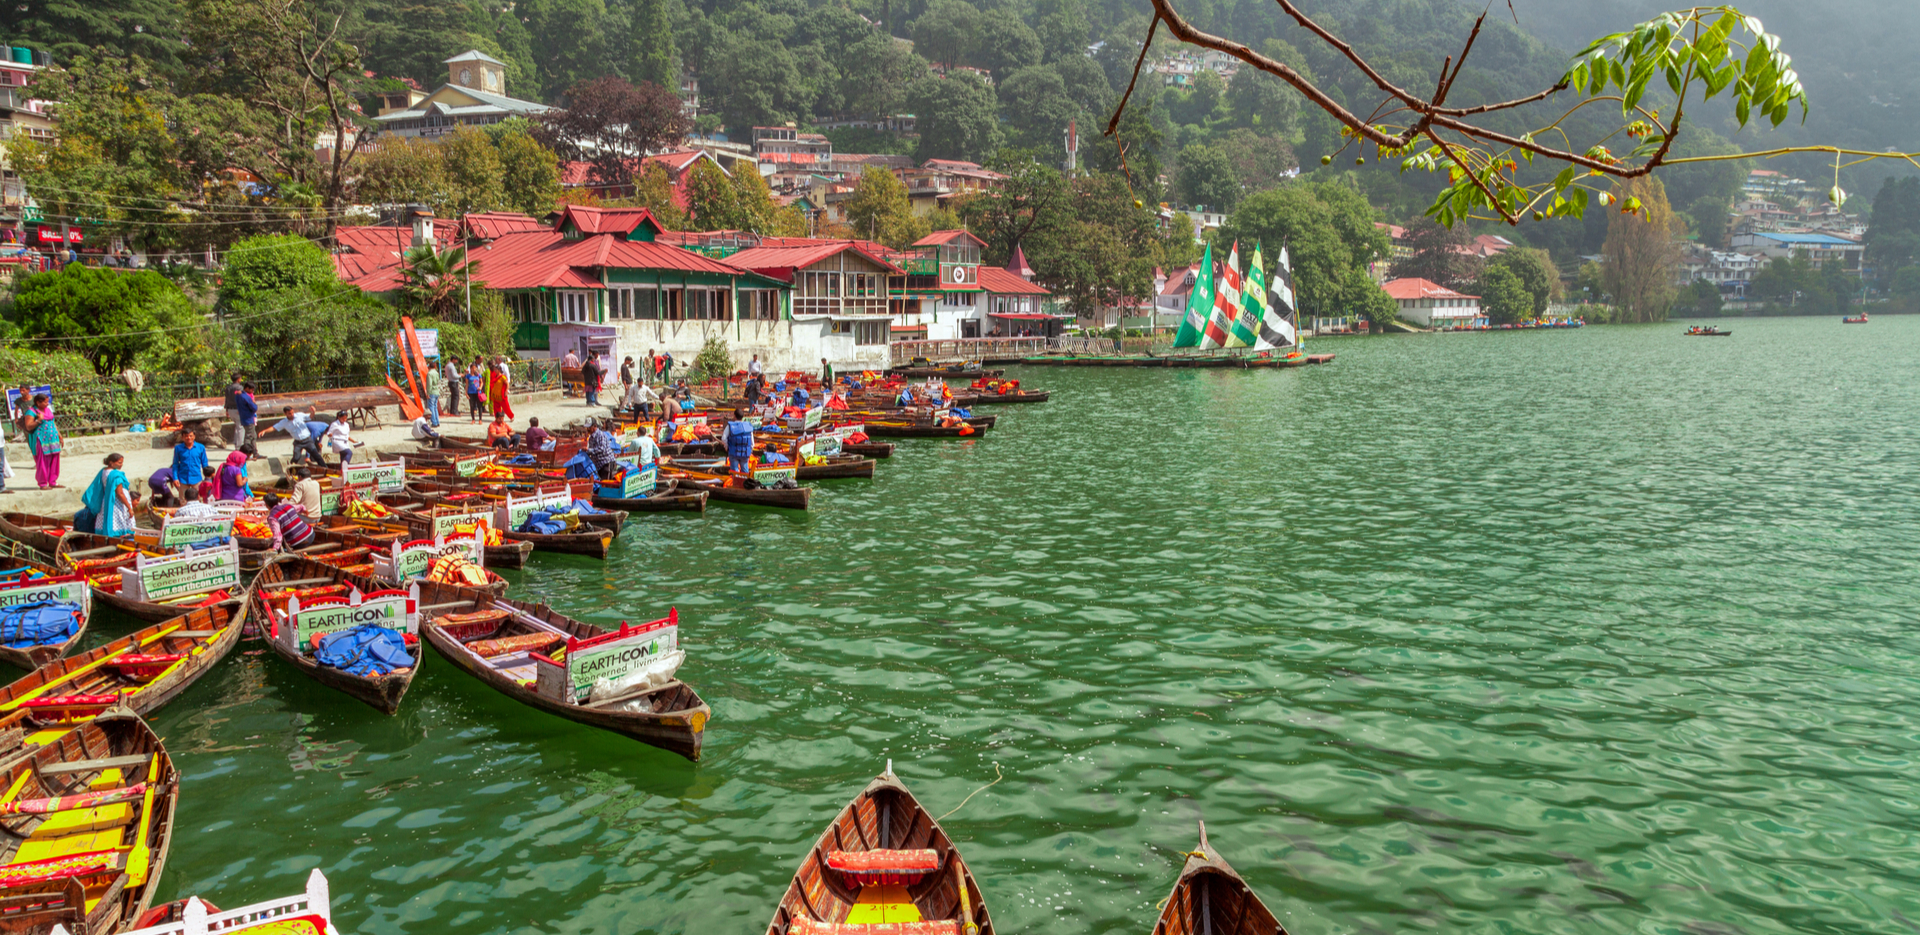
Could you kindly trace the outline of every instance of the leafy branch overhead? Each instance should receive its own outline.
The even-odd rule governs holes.
[[[1643,209],[1637,198],[1611,195],[1614,180],[1641,179],[1663,166],[1810,152],[1834,154],[1836,183],[1828,194],[1837,206],[1847,197],[1838,185],[1838,169],[1876,158],[1900,158],[1920,166],[1912,154],[1864,151],[1824,145],[1782,147],[1758,152],[1676,157],[1673,146],[1684,131],[1684,111],[1690,100],[1705,102],[1727,93],[1741,126],[1757,118],[1777,127],[1790,117],[1796,103],[1803,122],[1809,105],[1806,92],[1777,36],[1766,32],[1758,19],[1729,6],[1705,6],[1667,13],[1596,41],[1573,57],[1570,67],[1554,85],[1512,100],[1467,107],[1451,106],[1448,99],[1484,27],[1487,14],[1482,12],[1457,55],[1445,57],[1430,93],[1420,94],[1394,83],[1349,44],[1302,12],[1293,0],[1274,0],[1285,14],[1359,71],[1383,96],[1367,115],[1351,110],[1300,71],[1243,44],[1199,30],[1174,9],[1173,0],[1150,0],[1155,12],[1128,85],[1105,131],[1114,136],[1154,39],[1162,24],[1181,42],[1224,53],[1287,83],[1338,122],[1347,146],[1373,145],[1377,158],[1399,158],[1401,171],[1445,172],[1449,180],[1426,213],[1447,226],[1470,217],[1518,222],[1523,217],[1581,216],[1591,201],[1635,215]],[[1578,145],[1565,128],[1569,117],[1589,106],[1611,103],[1620,107],[1621,124],[1598,140]],[[1511,112],[1533,113],[1558,101],[1559,113],[1521,133],[1490,126],[1488,117]],[[1662,87],[1671,94],[1666,115],[1647,92]],[[1532,170],[1537,160],[1562,167],[1556,176]]]

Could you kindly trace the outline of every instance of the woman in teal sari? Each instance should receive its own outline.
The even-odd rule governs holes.
[[[133,527],[132,509],[133,505],[129,480],[122,470],[124,461],[122,454],[114,453],[103,460],[104,466],[83,494],[83,504],[95,515],[95,533],[110,536],[122,536],[131,534]]]

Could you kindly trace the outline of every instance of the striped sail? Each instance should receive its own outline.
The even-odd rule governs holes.
[[[1207,247],[1194,284],[1189,294],[1184,318],[1176,334],[1173,348],[1186,348],[1199,346],[1208,317],[1215,302],[1215,287],[1210,243]]]
[[[1228,261],[1220,272],[1220,277],[1216,284],[1216,299],[1205,325],[1200,348],[1232,347],[1231,323],[1238,316],[1241,306],[1241,279],[1237,241],[1230,250]]]
[[[1297,346],[1297,332],[1293,322],[1297,320],[1296,300],[1287,249],[1283,247],[1275,266],[1268,292],[1272,300],[1264,307],[1254,348],[1264,350]]]
[[[1258,326],[1268,302],[1266,298],[1266,278],[1260,245],[1258,243],[1246,269],[1242,309],[1233,322],[1231,331],[1233,342],[1228,346],[1237,347],[1255,347],[1258,340]]]

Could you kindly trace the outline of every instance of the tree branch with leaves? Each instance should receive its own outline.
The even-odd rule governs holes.
[[[1778,127],[1798,104],[1803,121],[1809,107],[1806,92],[1778,36],[1766,32],[1761,22],[1730,5],[1700,6],[1663,14],[1625,31],[1602,37],[1574,56],[1566,72],[1553,85],[1514,99],[1467,108],[1447,103],[1485,25],[1487,13],[1480,14],[1458,53],[1445,57],[1430,93],[1418,93],[1393,82],[1348,43],[1304,13],[1294,0],[1274,0],[1289,18],[1356,68],[1382,97],[1366,116],[1346,107],[1302,72],[1230,39],[1198,29],[1174,8],[1173,0],[1150,0],[1154,11],[1133,75],[1105,131],[1115,135],[1158,31],[1163,25],[1177,41],[1226,54],[1289,85],[1338,122],[1348,147],[1372,144],[1378,159],[1399,158],[1401,171],[1446,172],[1449,181],[1426,213],[1447,226],[1467,218],[1496,219],[1515,225],[1523,217],[1581,216],[1591,201],[1637,214],[1642,207],[1631,194],[1618,199],[1609,191],[1617,182],[1645,177],[1663,166],[1813,152],[1835,155],[1835,184],[1828,195],[1838,205],[1846,199],[1838,184],[1838,170],[1870,159],[1895,158],[1920,166],[1915,154],[1875,152],[1832,146],[1787,146],[1762,151],[1687,157],[1673,156],[1673,145],[1685,131],[1684,112],[1689,101],[1707,102],[1727,93],[1742,127],[1756,117]],[[1596,104],[1619,106],[1622,122],[1609,134],[1584,146],[1576,145],[1564,128],[1569,116]],[[1559,115],[1520,133],[1497,130],[1485,118],[1562,100]],[[1647,93],[1663,85],[1672,93],[1670,114],[1663,114]],[[1537,160],[1562,167],[1550,180],[1531,172]],[[1623,136],[1632,144],[1623,155],[1614,152]]]

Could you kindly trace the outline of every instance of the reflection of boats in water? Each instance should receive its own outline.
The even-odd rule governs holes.
[[[1686,336],[1730,336],[1732,332],[1729,330],[1722,331],[1715,326],[1693,326],[1682,334]]]

